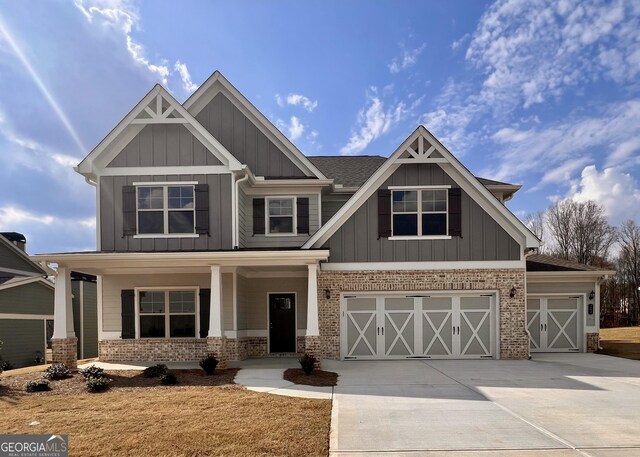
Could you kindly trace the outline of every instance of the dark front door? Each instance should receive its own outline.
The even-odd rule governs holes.
[[[269,330],[270,352],[296,352],[295,294],[287,293],[278,293],[276,294],[269,294]]]

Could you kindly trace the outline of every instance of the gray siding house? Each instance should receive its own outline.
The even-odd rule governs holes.
[[[78,271],[97,276],[98,355],[104,361],[167,361],[196,360],[213,351],[223,363],[248,357],[307,352],[320,358],[359,359],[441,358],[452,359],[522,359],[537,351],[593,351],[598,345],[599,282],[612,273],[535,254],[541,243],[505,205],[521,186],[475,177],[422,125],[387,156],[307,157],[217,71],[182,105],[157,84],[75,169],[97,189],[97,251],[93,252],[39,254],[36,260],[57,265],[53,351],[55,359],[74,365],[79,325],[69,318],[72,312],[70,271]]]

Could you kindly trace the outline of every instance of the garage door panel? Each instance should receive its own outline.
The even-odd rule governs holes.
[[[452,311],[437,311],[423,312],[422,330],[423,334],[422,343],[422,355],[431,356],[444,356],[452,354],[452,340],[453,336],[452,331]]]
[[[385,355],[396,356],[410,356],[414,355],[414,314],[412,310],[411,312],[385,312],[385,333],[384,337],[385,345]]]
[[[376,355],[376,333],[377,319],[376,298],[351,298],[347,300],[346,318],[347,350],[347,356],[364,357],[372,357]]]

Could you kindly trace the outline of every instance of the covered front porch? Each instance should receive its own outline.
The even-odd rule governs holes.
[[[283,251],[251,251],[164,253],[83,253],[36,256],[38,261],[57,266],[53,345],[53,360],[75,367],[78,363],[70,348],[75,342],[71,305],[70,270],[97,275],[99,359],[105,362],[179,362],[196,361],[211,353],[215,354],[223,367],[230,360],[301,353],[315,353],[319,343],[317,274],[320,262],[329,258],[326,250],[287,250]]]

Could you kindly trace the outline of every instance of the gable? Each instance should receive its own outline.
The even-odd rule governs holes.
[[[222,165],[221,161],[207,150],[203,144],[186,128],[179,124],[154,124],[146,126],[137,134],[107,166],[108,168],[119,167],[148,167],[171,166],[195,166]]]
[[[316,248],[325,244],[330,238],[384,183],[400,166],[407,164],[437,164],[454,180],[461,190],[467,194],[477,203],[523,248],[536,248],[540,246],[541,242],[515,215],[492,195],[490,191],[435,138],[424,126],[420,125],[332,218],[317,232],[310,239],[302,248]]]
[[[196,119],[242,163],[248,165],[255,175],[269,177],[306,177],[305,173],[290,159],[233,104],[221,91],[197,114]]]
[[[40,276],[46,273],[27,257],[28,256],[1,235],[0,236],[0,278],[3,278],[19,276]]]
[[[31,282],[3,290],[0,290],[0,313],[15,314],[26,314],[53,315],[54,309],[54,292],[53,288],[39,282]]]
[[[378,196],[374,192],[342,225],[329,239],[326,245],[330,250],[330,262],[395,262],[418,261],[474,261],[519,260],[521,253],[520,245],[475,201],[466,192],[461,191],[461,223],[462,236],[442,239],[394,240],[378,237]],[[437,164],[424,163],[402,165],[378,188],[383,189],[398,186],[448,186],[459,188],[458,183]]]

